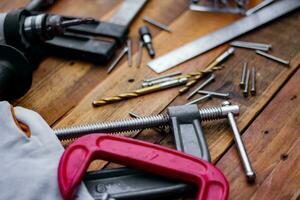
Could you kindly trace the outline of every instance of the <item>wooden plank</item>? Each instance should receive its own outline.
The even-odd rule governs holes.
[[[241,114],[238,120],[239,127],[243,130],[259,112],[271,99],[288,78],[298,67],[297,59],[294,59],[293,63],[290,68],[286,68],[274,62],[258,56],[252,51],[238,49],[235,56],[226,63],[227,68],[217,73],[217,81],[207,89],[216,90],[228,91],[232,92],[233,102],[241,105]],[[128,117],[128,111],[134,111],[144,115],[160,113],[177,95],[177,89],[173,89],[166,91],[111,105],[96,109],[92,108],[90,104],[93,100],[102,97],[117,94],[137,87],[144,77],[153,75],[153,72],[147,69],[143,69],[143,74],[133,69],[129,69],[125,74],[126,65],[125,64],[116,70],[104,81],[100,84],[92,91],[63,119],[54,127],[66,126],[90,122],[118,119]],[[246,36],[240,38],[240,39],[259,42],[272,43],[275,48],[271,51],[276,55],[280,55],[284,58],[295,58],[300,46],[300,40],[295,40],[291,41],[290,38],[296,38],[299,33],[299,26],[296,22],[300,17],[300,13],[298,12],[291,15],[271,24],[267,27],[254,31]],[[226,123],[212,122],[205,126],[206,134],[213,161],[218,160],[232,142],[232,136]],[[250,66],[256,65],[258,72],[257,82],[258,84],[258,96],[246,99],[242,95],[238,85],[241,71],[242,62],[249,62]],[[192,71],[203,68],[205,63],[208,63],[215,55],[221,51],[224,46],[209,53],[192,60],[180,67],[174,70]],[[196,17],[196,13],[186,12],[177,20],[171,26],[171,28],[180,32],[177,36],[187,34],[182,31],[195,26],[198,23],[192,20]],[[165,42],[170,42],[176,38],[163,32],[155,38],[154,44],[159,44]],[[219,22],[226,24],[229,20],[233,20],[232,16],[223,15]],[[147,136],[143,135],[138,138],[155,140],[155,137],[146,132]],[[181,104],[185,102],[182,97],[175,100],[174,105]],[[205,34],[203,29],[195,29],[189,34],[194,34],[194,31],[200,33]],[[166,140],[161,144],[170,146],[172,139]],[[127,84],[127,80],[134,77],[137,82]],[[283,26],[290,31],[286,34],[282,34]],[[157,50],[161,52],[163,48],[167,51],[169,47],[164,47]],[[215,104],[221,102],[217,100],[208,104]],[[211,15],[209,20],[214,18]],[[188,65],[189,68],[183,67]]]
[[[41,65],[34,73],[34,80],[32,88],[24,97],[14,103],[35,110],[41,114],[50,125],[54,123],[73,108],[79,101],[97,85],[101,83],[107,76],[105,66],[94,66],[94,64],[75,60],[68,60],[49,58],[44,61]],[[142,13],[152,17],[165,23],[170,23],[185,11],[187,3],[185,0],[177,0],[177,6],[172,8],[174,2],[171,0],[166,0],[158,4],[151,0]],[[113,4],[108,4],[109,6],[103,6],[103,10],[99,9],[90,8],[90,6],[85,7],[85,9],[81,9],[82,3],[78,4],[73,1],[64,0],[63,3],[56,4],[51,11],[53,12],[71,15],[85,15],[103,19],[107,19],[112,13],[108,12],[110,6],[117,7]],[[136,40],[133,41],[134,51],[138,39],[137,30],[139,26],[143,23],[141,20],[137,20],[132,24],[130,36]],[[123,74],[127,73],[127,65],[124,64]],[[153,36],[157,35],[159,31],[153,29]],[[102,1],[98,1],[97,7],[102,5]],[[171,13],[162,12],[166,10],[171,10]],[[75,12],[75,10],[80,10],[80,12]],[[103,1],[104,5],[107,1]],[[119,3],[123,1],[116,1]]]
[[[234,145],[216,165],[224,172],[230,183],[230,199],[300,199],[299,189],[300,181],[300,175],[299,171],[300,165],[300,140],[299,136],[300,120],[299,116],[300,110],[300,100],[299,96],[300,90],[298,86],[300,79],[300,72],[298,69],[297,73],[288,82],[245,132],[243,135],[243,139],[248,150],[249,156],[257,175],[257,180],[255,184],[250,186],[246,183],[244,173],[242,169],[241,164]]]

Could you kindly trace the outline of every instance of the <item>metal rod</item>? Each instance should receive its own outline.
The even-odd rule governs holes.
[[[144,16],[143,19],[144,21],[149,23],[163,30],[168,32],[172,32],[170,28],[166,25],[152,19],[146,16]]]
[[[274,61],[278,62],[285,65],[289,65],[290,62],[286,60],[280,58],[264,52],[257,50],[256,53],[260,55],[270,59]]]
[[[264,1],[260,3],[254,7],[246,11],[245,15],[248,16],[258,11],[264,7],[265,7],[270,4],[276,1],[274,0],[264,0]]]
[[[230,43],[231,44],[236,44],[248,46],[261,47],[268,48],[272,48],[272,45],[271,44],[267,44],[263,43],[252,42],[238,41],[237,40]]]
[[[245,171],[248,182],[254,182],[256,177],[255,173],[252,168],[251,164],[246,151],[244,144],[239,131],[236,121],[235,121],[233,113],[229,112],[227,114],[228,118],[233,134],[236,145]],[[223,102],[223,106],[229,106],[230,104],[230,102]]]
[[[127,52],[128,51],[128,47],[124,47],[122,51],[118,56],[113,62],[110,66],[107,71],[107,73],[110,73],[116,66]]]
[[[204,90],[200,90],[196,93],[203,94],[208,94],[212,96],[213,97],[218,97],[228,99],[230,98],[230,93],[224,93],[209,91]]]
[[[243,92],[244,97],[248,97],[249,83],[250,75],[250,71],[248,68],[247,70],[245,82],[245,86]]]
[[[241,89],[244,89],[245,87],[246,74],[248,69],[248,64],[246,63],[244,63],[243,68],[242,75],[241,79],[240,84],[239,83]]]
[[[250,49],[265,51],[268,51],[269,49],[269,47],[255,46],[241,44],[235,43],[231,42],[233,43],[230,43],[231,46],[243,48]]]
[[[129,38],[127,41],[127,45],[128,51],[127,50],[128,60],[128,66],[131,67],[132,65],[132,42]]]
[[[251,71],[251,76],[252,74],[251,81],[251,88],[250,92],[252,96],[255,96],[256,94],[256,70],[254,66]]]
[[[199,98],[189,102],[184,105],[198,104],[197,103],[210,99],[211,99],[212,95],[208,94],[206,95],[205,95]]]
[[[143,116],[137,115],[139,114],[132,112],[127,113],[132,117],[135,118],[140,118]],[[165,132],[163,128],[153,127],[153,129],[159,133],[161,133]]]
[[[181,71],[178,71],[164,75],[160,76],[147,79],[144,80],[144,82],[149,82],[161,79],[168,77],[172,77],[175,76],[180,75],[183,73]]]
[[[215,76],[216,75],[212,74],[207,78],[209,79],[207,79],[194,90],[187,96],[187,99],[189,99],[193,97],[198,91],[202,89],[210,83],[214,81],[215,80]]]
[[[136,62],[136,67],[139,68],[141,64],[143,52],[143,43],[140,39],[139,41],[138,46],[138,52]]]

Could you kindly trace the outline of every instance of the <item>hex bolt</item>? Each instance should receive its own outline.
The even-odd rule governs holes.
[[[256,175],[252,168],[251,164],[244,146],[243,140],[242,139],[238,128],[234,117],[234,113],[228,112],[227,113],[227,117],[231,127],[236,145],[240,156],[241,158],[245,173],[246,173],[247,181],[250,182],[250,183],[255,181]],[[222,106],[224,106],[224,108],[228,108],[231,104],[230,102],[226,101],[222,103]]]
[[[170,125],[171,121],[169,115],[163,115],[158,115],[143,117],[132,119],[121,120],[110,122],[103,122],[91,124],[81,125],[68,128],[62,128],[54,129],[54,132],[59,139],[64,140],[73,139],[91,133],[125,133],[131,131],[137,131],[142,129],[146,129],[156,127],[161,127]],[[211,107],[199,109],[200,117],[202,121],[206,121],[227,118],[228,111],[234,115],[239,115],[239,105],[228,105],[230,106],[225,106]]]

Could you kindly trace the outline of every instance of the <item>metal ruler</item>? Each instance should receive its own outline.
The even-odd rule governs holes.
[[[123,4],[121,6],[117,12],[115,14],[109,21],[109,22],[125,26],[129,26],[134,19],[135,17],[146,3],[147,3],[148,0],[124,0]]]
[[[212,49],[233,39],[254,29],[259,27],[300,7],[300,0],[281,0],[274,3],[249,16],[243,18],[225,27],[207,35],[182,46],[152,61],[147,64],[151,69],[158,73],[163,72],[178,65],[207,51]]]

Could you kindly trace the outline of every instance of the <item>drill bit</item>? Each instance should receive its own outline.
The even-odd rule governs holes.
[[[182,94],[186,92],[194,85],[205,75],[221,68],[217,68],[215,67],[231,55],[233,54],[235,49],[232,47],[231,47],[219,56],[203,70],[198,72],[198,74],[194,74],[194,76],[192,80],[188,81],[184,87],[179,90],[179,93]]]
[[[132,92],[124,93],[116,96],[105,98],[103,98],[99,100],[93,101],[93,106],[97,107],[112,103],[117,102],[128,99],[137,97],[143,95],[158,91],[173,87],[184,84],[187,82],[188,78],[184,77],[186,78],[182,78],[174,80],[173,80],[155,85],[149,87],[143,88],[138,89]]]
[[[91,23],[95,21],[93,18],[78,18],[74,19],[68,20],[63,20],[60,24],[60,26],[64,28],[77,25]]]

